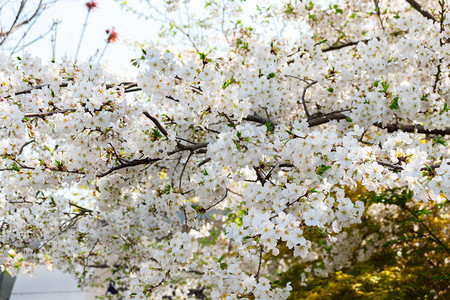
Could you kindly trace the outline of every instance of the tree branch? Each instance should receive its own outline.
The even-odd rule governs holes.
[[[404,0],[407,2],[416,10],[421,14],[428,19],[433,20],[431,21],[436,22],[437,20],[428,12],[424,10],[423,9],[421,5],[414,0]]]
[[[445,129],[425,129],[422,125],[418,125],[396,124],[390,124],[384,125],[384,126],[378,123],[377,122],[376,126],[383,129],[387,129],[389,133],[390,133],[401,130],[401,131],[413,133],[415,132],[423,134],[430,134],[445,135],[449,135],[450,133],[450,127],[446,127]]]
[[[220,203],[225,200],[228,194],[228,188],[226,188],[225,191],[225,195],[219,200],[205,209],[204,210],[205,212],[209,210]]]
[[[162,133],[168,138],[169,138],[167,131],[164,128],[156,118],[152,116],[146,111],[144,111],[143,114],[153,122],[161,132]]]
[[[372,39],[367,39],[363,40],[357,41],[345,43],[337,45],[335,45],[322,49],[322,52],[327,52],[337,50],[348,47],[357,45],[357,44],[361,42],[366,43],[367,43]]]
[[[308,88],[317,83],[317,81],[313,81],[307,85],[304,89],[303,91],[301,100],[302,100],[303,107],[305,111],[308,120],[311,116],[307,108],[305,100],[306,92]]]
[[[123,164],[113,167],[107,171],[101,174],[97,175],[97,177],[101,178],[106,176],[110,174],[115,171],[125,168],[132,167],[140,165],[148,164],[153,163],[157,161],[161,160],[161,158],[145,158],[143,159],[136,159],[124,164]]]
[[[246,121],[251,121],[262,124],[262,125],[269,124],[275,127],[275,126],[279,125],[277,123],[272,121],[269,119],[267,119],[256,114],[251,114],[253,115],[249,115],[246,117],[242,119]]]
[[[348,117],[341,112],[343,111],[335,111],[337,112],[333,112],[316,116],[311,118],[307,120],[309,127],[312,127],[327,123],[333,120],[340,120],[345,119]]]

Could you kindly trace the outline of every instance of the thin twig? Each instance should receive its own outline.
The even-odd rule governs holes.
[[[435,242],[439,244],[444,248],[446,252],[450,254],[450,249],[438,238],[434,234],[418,216],[410,209],[405,205],[404,208],[414,216],[421,224],[424,228],[432,237]]]
[[[211,205],[207,208],[204,210],[206,211],[210,210],[213,206],[214,207],[220,203],[225,200],[228,194],[228,188],[225,189],[225,194],[220,200],[215,203]]]
[[[183,166],[180,176],[179,181],[179,188],[181,191],[182,185],[182,180],[184,172],[189,161],[193,153],[193,151],[190,151],[187,159],[186,160],[186,161]]]
[[[258,269],[256,274],[255,277],[257,282],[259,282],[260,270],[261,270],[262,258],[263,246],[262,244],[260,245],[259,258]]]
[[[34,139],[27,142],[23,145],[21,147],[18,153],[18,156],[21,155],[25,147],[30,144],[34,142],[36,140],[34,140]]]
[[[198,164],[197,167],[198,168],[199,168],[203,165],[209,162],[210,160],[211,162],[211,158],[207,158],[205,159]]]
[[[317,83],[317,81],[313,81],[307,85],[304,89],[302,94],[302,98],[301,98],[303,106],[304,109],[308,120],[309,120],[311,116],[307,108],[305,100],[306,92],[308,88]]]
[[[77,47],[74,59],[75,64],[77,61],[78,56],[82,41],[84,36],[85,30],[87,26],[88,18],[89,18],[91,9],[88,8],[87,12],[83,26],[82,30]]]

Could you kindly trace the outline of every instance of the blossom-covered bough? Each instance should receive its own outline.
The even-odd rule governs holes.
[[[67,61],[44,64],[26,54],[17,59],[0,58],[0,259],[2,270],[12,273],[44,263],[72,272],[86,285],[97,281],[98,269],[110,269],[112,278],[132,298],[191,297],[226,298],[286,299],[292,286],[278,286],[276,272],[290,266],[271,263],[281,248],[306,261],[317,256],[307,232],[318,232],[338,247],[346,248],[343,229],[360,222],[365,209],[363,201],[352,201],[346,194],[362,186],[368,191],[382,192],[388,189],[405,188],[412,192],[411,203],[403,203],[404,207],[418,203],[447,203],[450,192],[448,137],[450,133],[449,110],[449,6],[445,1],[427,1],[426,6],[414,1],[341,1],[336,5],[324,6],[305,1],[293,1],[272,9],[265,17],[280,21],[290,30],[309,27],[298,39],[269,38],[264,34],[269,21],[251,29],[237,22],[231,30],[222,29],[229,46],[226,54],[218,58],[201,53],[193,38],[185,32],[199,53],[164,51],[153,47],[143,50],[143,57],[134,62],[141,70],[136,82],[122,82],[104,73],[99,65],[77,64]],[[448,251],[448,240],[435,239]]]

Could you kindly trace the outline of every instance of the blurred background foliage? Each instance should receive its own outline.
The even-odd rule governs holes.
[[[358,244],[348,244],[349,249],[344,249],[345,241],[341,245],[329,243],[323,233],[311,231],[304,233],[314,241],[316,250],[319,254],[316,260],[312,260],[314,268],[310,271],[311,261],[306,262],[293,257],[287,248],[282,249],[278,259],[285,259],[289,266],[288,271],[278,274],[280,279],[277,283],[283,286],[290,282],[293,288],[290,299],[450,299],[450,252],[448,247],[450,239],[449,230],[449,200],[443,200],[439,203],[432,201],[425,203],[415,203],[412,192],[405,189],[394,188],[379,194],[368,191],[360,185],[355,191],[347,191],[347,196],[354,200],[362,200],[367,207],[362,223],[344,230],[347,237],[357,237]],[[320,272],[327,260],[320,253],[329,253],[332,261],[334,252],[349,251],[353,254],[343,266],[332,266],[335,270],[327,275]],[[377,242],[372,243],[369,255],[362,259],[358,259],[358,252],[376,236]],[[384,208],[373,213],[370,208],[374,205]],[[306,275],[306,282],[300,279]],[[390,226],[388,231],[386,226]]]

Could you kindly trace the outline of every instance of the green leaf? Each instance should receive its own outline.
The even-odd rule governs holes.
[[[156,138],[160,138],[164,136],[159,132],[159,130],[155,128],[153,130],[152,128],[152,133],[151,135]]]
[[[440,144],[440,145],[447,146],[447,143],[445,139],[441,136],[440,136],[437,138],[433,139],[433,145]]]
[[[286,14],[293,14],[294,12],[294,8],[289,2],[286,6],[286,8],[284,12]]]
[[[418,216],[424,215],[428,215],[433,214],[433,212],[429,210],[424,209],[417,211],[415,214]]]
[[[331,169],[331,166],[325,165],[323,164],[316,169],[316,173],[321,176],[323,175],[326,170]]]
[[[267,129],[267,132],[273,132],[274,127],[272,123],[271,122],[267,122],[263,125],[265,125]]]
[[[233,139],[233,143],[234,142],[236,147],[239,152],[242,150],[242,147],[239,143],[239,142]]]
[[[166,185],[163,190],[163,191],[165,194],[169,194],[171,189],[171,185]]]
[[[56,167],[59,169],[62,167],[62,162],[57,160],[55,160]]]
[[[11,168],[15,171],[20,171],[21,170],[19,166],[15,163],[14,162],[11,166]]]
[[[389,87],[389,83],[381,82],[382,88],[383,89],[378,91],[378,92],[383,93],[387,93],[387,91]]]
[[[398,103],[399,97],[395,97],[391,102],[391,103],[389,107],[391,109],[398,109],[399,107]]]
[[[276,75],[276,74],[272,72],[273,73],[270,73],[267,75],[268,79],[274,78]]]
[[[224,89],[226,88],[235,82],[234,76],[232,76],[231,79],[224,80],[226,81],[223,84],[222,88]]]
[[[330,93],[333,93],[334,90],[333,87],[331,87],[327,89]]]

